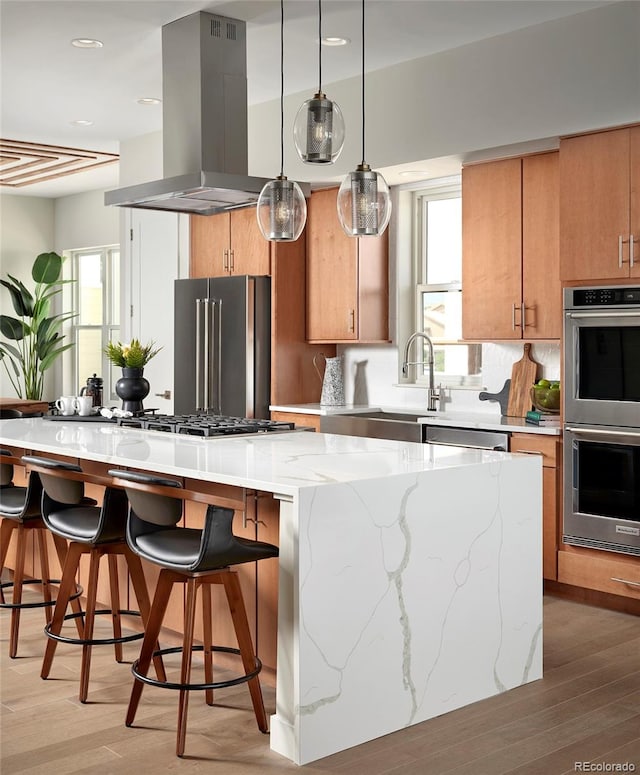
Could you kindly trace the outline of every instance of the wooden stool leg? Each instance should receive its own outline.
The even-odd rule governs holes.
[[[85,622],[83,638],[90,641],[93,637],[97,596],[97,587],[100,561],[102,554],[100,549],[92,548],[90,555],[90,564],[85,617]],[[82,653],[80,683],[79,699],[83,704],[87,701],[92,648],[90,644],[85,643],[82,647]]]
[[[120,600],[117,556],[109,553],[108,558],[109,581],[110,586],[111,612],[114,638],[122,638],[122,632],[120,610]],[[115,659],[120,664],[123,660],[123,654],[122,643],[114,643]]]
[[[144,637],[138,662],[138,670],[142,675],[146,675],[148,671],[169,600],[173,584],[179,576],[171,571],[163,569],[160,573]],[[142,681],[134,679],[131,695],[125,721],[126,726],[132,726],[144,685]]]
[[[145,631],[146,632],[150,616],[150,602],[145,578],[141,561],[138,555],[134,554],[127,546],[123,551],[128,567],[131,581]],[[153,658],[157,678],[161,681],[167,681],[163,663],[162,656],[158,655]],[[159,650],[160,646],[156,640],[155,650]]]
[[[68,545],[66,540],[60,536],[54,533],[50,533],[53,539],[61,570],[64,570],[68,549]],[[73,613],[79,614],[74,620],[79,637],[83,637],[84,621],[84,616],[80,602],[77,598],[70,602]],[[76,593],[74,588],[70,594]]]
[[[202,596],[203,624],[203,645],[204,661],[205,683],[213,683],[212,646],[213,641],[212,624],[212,613],[211,590],[211,585],[206,583],[201,586]],[[213,689],[205,689],[205,700],[208,705],[214,705],[214,693]]]
[[[21,523],[18,528],[17,550],[13,581],[13,604],[18,607],[22,601],[22,591],[26,550],[26,530]],[[16,607],[11,609],[10,632],[10,643],[9,654],[11,658],[15,658],[17,653],[18,638],[21,608]]]
[[[3,518],[0,527],[0,572],[4,568],[10,542],[13,531],[19,526],[19,523],[13,520],[7,518]],[[5,603],[4,592],[0,587],[0,602]]]
[[[70,595],[75,591],[75,578],[81,554],[85,551],[84,545],[73,541],[69,547],[66,555],[59,592],[50,627],[52,633],[58,635],[61,630]],[[48,637],[40,676],[44,679],[48,677],[58,641]],[[78,635],[83,636],[83,629]]]
[[[193,578],[189,578],[186,583],[187,596],[185,610],[181,673],[180,683],[188,684],[190,678],[192,658],[193,636],[195,619],[197,580]],[[177,734],[176,754],[180,757],[184,754],[186,734],[189,691],[182,688],[179,692],[178,725]]]
[[[224,587],[228,602],[245,671],[249,672],[255,670],[255,653],[250,632],[243,599],[237,573],[232,571],[222,574]],[[267,733],[268,725],[259,678],[257,675],[247,683],[249,688],[258,726],[261,731]]]
[[[51,587],[49,582],[50,576],[47,545],[46,540],[46,530],[44,527],[34,528],[39,550],[40,568],[42,584],[42,595],[45,602],[50,603],[52,599],[51,592]],[[45,605],[44,608],[46,624],[49,624],[51,620],[51,605]]]

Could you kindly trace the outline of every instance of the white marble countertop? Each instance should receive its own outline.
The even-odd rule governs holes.
[[[398,407],[362,405],[326,406],[318,404],[303,404],[299,405],[274,405],[269,407],[271,411],[291,412],[301,414],[320,415],[361,413],[380,409],[388,411],[411,414],[418,414],[424,411],[424,416],[420,416],[418,421],[425,424],[452,427],[552,435],[560,435],[562,431],[561,426],[540,426],[528,423],[522,418],[503,416],[486,412],[465,412],[454,410],[439,412],[428,412],[422,407]]]
[[[464,467],[503,460],[505,453],[449,447],[436,447],[422,444],[309,432],[251,434],[247,436],[207,439],[121,427],[111,423],[52,422],[42,418],[22,418],[0,422],[0,443],[111,464],[115,467],[130,466],[165,474],[233,485],[285,495],[295,495],[303,488],[335,483],[373,480],[436,469]]]

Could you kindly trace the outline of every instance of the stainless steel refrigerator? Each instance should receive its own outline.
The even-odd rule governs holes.
[[[270,376],[270,278],[262,276],[231,276],[224,277],[175,280],[175,303],[174,410],[176,414],[187,414],[199,411],[229,416],[269,418]]]

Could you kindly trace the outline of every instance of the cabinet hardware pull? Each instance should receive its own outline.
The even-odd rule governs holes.
[[[618,257],[619,261],[619,268],[622,268],[623,264],[623,257],[622,253],[623,247],[623,239],[622,235],[619,235],[618,246],[618,251],[619,253]]]
[[[520,453],[534,455],[544,456],[544,453],[541,451],[533,450],[519,449],[515,449],[511,451],[514,453]]]
[[[629,247],[630,256],[630,266],[633,267],[634,265],[634,235],[630,235],[629,240],[630,249]]]
[[[516,313],[516,305],[514,302],[512,305],[512,330],[515,331],[516,329],[516,317],[515,319]]]
[[[228,252],[230,252],[230,271],[233,272],[234,270],[234,250],[232,249]]]
[[[349,327],[348,329],[350,333],[356,332],[355,331],[355,312],[352,308],[349,311]]]
[[[223,254],[223,270],[228,272],[229,268],[229,263],[228,256],[229,252],[228,249],[224,249]]]
[[[611,577],[611,579],[610,580],[628,585],[640,587],[640,582],[615,577]]]
[[[526,323],[526,317],[525,313],[526,311],[526,307],[524,301],[521,304],[521,330],[524,335]]]

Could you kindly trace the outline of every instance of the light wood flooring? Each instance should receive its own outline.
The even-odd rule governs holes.
[[[146,686],[134,728],[125,728],[123,720],[131,685],[129,665],[114,663],[112,647],[95,647],[88,701],[84,706],[78,700],[79,647],[59,644],[49,681],[39,677],[44,644],[41,609],[24,612],[17,660],[7,658],[8,612],[0,613],[1,740],[1,775],[20,773],[51,775],[133,773],[207,773],[213,775],[274,775],[296,771],[311,775],[501,775],[562,775],[576,772],[575,762],[633,765],[640,774],[640,618],[547,596],[544,609],[544,679],[316,762],[301,769],[269,750],[269,737],[258,732],[245,685],[217,692],[217,707],[206,707],[202,693],[191,693],[185,759],[174,757],[177,693]],[[274,690],[264,686],[267,712],[274,713]],[[136,644],[125,646],[125,659],[135,658]]]

